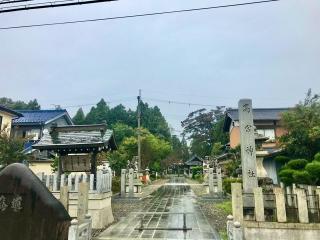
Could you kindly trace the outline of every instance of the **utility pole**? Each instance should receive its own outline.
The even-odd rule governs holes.
[[[141,89],[139,89],[139,94],[137,98],[138,100],[137,115],[138,113],[137,119],[138,117],[138,171],[142,172],[140,171],[142,170],[141,168],[141,127],[140,129],[141,125],[141,108],[140,104],[141,98]]]

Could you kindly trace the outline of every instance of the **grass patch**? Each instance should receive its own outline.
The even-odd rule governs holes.
[[[222,203],[217,203],[216,206],[217,208],[222,210],[222,212],[223,210],[225,214],[228,214],[226,215],[232,214],[232,203],[229,199],[228,201],[220,202]]]
[[[228,240],[228,238],[227,231],[225,230],[221,230],[223,231],[219,231],[219,234],[222,240]]]

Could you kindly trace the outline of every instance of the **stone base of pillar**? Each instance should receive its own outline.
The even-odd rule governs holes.
[[[106,193],[89,193],[88,200],[88,214],[91,215],[92,219],[92,228],[96,229],[100,229],[104,228],[109,225],[114,221],[111,204],[111,198],[112,194],[113,193],[110,192]],[[77,217],[78,194],[77,192],[73,193],[71,191],[69,194],[69,198],[68,211],[70,216],[73,217]],[[61,194],[57,193],[53,192],[53,194],[58,200]]]

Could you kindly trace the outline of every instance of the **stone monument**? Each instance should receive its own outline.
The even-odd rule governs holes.
[[[15,163],[8,166],[0,172],[0,240],[68,240],[68,230],[70,225],[71,219],[68,213],[62,204],[56,199],[39,179],[32,171],[22,164]]]
[[[245,193],[253,193],[254,188],[258,187],[257,173],[256,160],[256,156],[255,141],[253,119],[252,103],[251,99],[241,99],[238,104],[239,119],[240,129],[240,133],[241,155],[242,169],[243,189]]]

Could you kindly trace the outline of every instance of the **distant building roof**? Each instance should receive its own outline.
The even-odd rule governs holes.
[[[203,164],[203,159],[197,156],[198,155],[193,155],[186,163],[185,161],[185,165],[192,166],[202,166]]]
[[[106,124],[95,124],[93,125],[72,125],[68,126],[52,127],[51,131],[45,131],[43,136],[40,141],[32,146],[33,149],[46,150],[53,150],[62,153],[84,153],[96,151],[100,152],[104,150],[113,150],[117,149],[114,137],[113,131],[106,128]]]
[[[265,120],[280,120],[281,118],[281,113],[282,113],[289,110],[289,108],[254,108],[253,111],[253,119],[254,121]],[[227,110],[224,122],[224,131],[229,131],[229,128],[232,121],[238,121],[239,119],[238,109],[231,109]]]
[[[44,125],[53,121],[63,116],[65,116],[68,123],[72,125],[72,121],[68,113],[65,109],[60,109],[62,110],[18,110],[16,111],[23,115],[23,117],[18,118],[13,121],[13,125]]]
[[[0,105],[0,111],[5,112],[18,117],[22,117],[24,115],[16,111],[10,109],[2,105]]]

